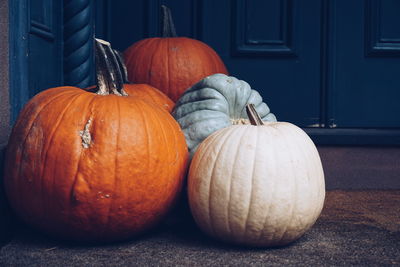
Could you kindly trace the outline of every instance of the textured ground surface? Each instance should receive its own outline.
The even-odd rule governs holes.
[[[18,230],[14,238],[0,249],[0,266],[133,266],[137,265],[152,266],[215,266],[227,265],[240,266],[248,265],[263,266],[347,266],[351,265],[364,266],[400,266],[400,191],[332,191],[327,193],[325,207],[321,216],[316,225],[299,240],[291,245],[286,247],[274,249],[250,249],[230,246],[222,244],[208,238],[202,234],[188,217],[183,216],[179,219],[171,219],[156,230],[136,240],[109,245],[97,246],[86,246],[74,244],[68,244],[46,238],[41,235],[25,229]]]

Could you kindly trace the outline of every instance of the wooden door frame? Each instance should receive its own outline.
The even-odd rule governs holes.
[[[28,33],[27,0],[22,0],[20,1],[9,1],[9,80],[10,110],[11,114],[10,115],[11,124],[15,121],[17,116],[16,111],[22,109],[22,103],[25,103],[29,99],[28,82]]]
[[[63,40],[64,48],[63,84],[87,87],[93,83],[94,60],[92,55],[93,43],[89,40],[94,34],[94,27],[95,21],[94,10],[100,6],[92,0],[56,0],[63,2],[64,30]],[[9,73],[11,116],[11,123],[15,121],[18,112],[22,107],[23,103],[27,102],[29,98],[27,57],[28,53],[28,19],[26,15],[28,11],[27,0],[9,1],[10,16],[9,47],[10,56]],[[386,129],[334,128],[334,124],[325,124],[318,128],[303,128],[317,144],[342,145],[400,145],[400,129]],[[327,99],[332,85],[330,79],[326,74],[329,61],[328,54],[332,54],[327,39],[335,18],[329,12],[332,8],[332,1],[323,1],[321,22],[323,26],[321,35],[322,41],[326,46],[322,52],[321,58],[321,115],[322,121],[327,122],[326,106],[330,104]]]
[[[329,71],[330,65],[334,61],[335,53],[332,43],[336,38],[334,26],[336,17],[334,10],[334,1],[330,0],[323,0],[321,3],[321,55],[321,80],[320,84],[321,92],[320,101],[321,105],[320,110],[321,123],[316,127],[302,128],[313,140],[316,144],[323,145],[350,145],[399,146],[400,144],[400,128],[337,128],[335,122],[329,118],[328,110],[329,106],[333,104],[331,101],[334,87],[334,82]],[[366,5],[371,5],[372,0],[365,0]],[[366,18],[371,14],[365,13]]]
[[[63,18],[63,25],[59,25],[63,30],[62,41],[63,66],[60,66],[63,71],[60,85],[69,85],[84,88],[93,83],[94,59],[93,53],[94,19],[94,0],[56,0]],[[29,26],[29,0],[20,0],[18,1],[9,1],[9,76],[10,110],[10,124],[14,123],[20,110],[29,99],[29,75],[28,71],[29,49],[29,34],[32,30]]]

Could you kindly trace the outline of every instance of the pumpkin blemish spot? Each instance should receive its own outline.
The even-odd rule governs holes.
[[[82,144],[83,148],[87,148],[86,149],[90,147],[92,139],[91,140],[91,135],[89,129],[91,125],[92,121],[91,117],[86,124],[83,131],[79,131],[79,134],[82,140]]]

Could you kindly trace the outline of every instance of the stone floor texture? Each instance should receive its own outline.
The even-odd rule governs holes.
[[[204,235],[195,225],[186,210],[173,216],[153,231],[134,240],[106,245],[87,245],[67,243],[48,238],[34,231],[21,227],[17,229],[13,238],[0,249],[0,266],[400,266],[400,190],[368,191],[335,191],[327,192],[324,210],[316,224],[299,240],[289,246],[278,248],[259,249],[238,247],[220,243]]]

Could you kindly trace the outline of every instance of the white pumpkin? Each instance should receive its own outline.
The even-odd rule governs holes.
[[[305,132],[296,126],[286,122],[264,122],[264,125],[234,125],[217,131],[204,140],[198,148],[191,163],[188,180],[188,196],[192,215],[201,229],[208,234],[221,240],[238,244],[253,246],[281,246],[296,240],[306,232],[316,221],[322,211],[325,195],[325,186],[323,169],[318,152],[314,144]]]

